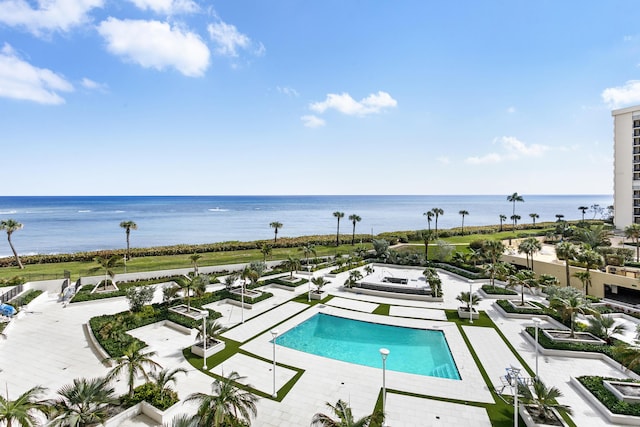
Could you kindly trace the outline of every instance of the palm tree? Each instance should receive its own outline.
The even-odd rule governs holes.
[[[219,342],[221,334],[225,332],[228,329],[225,327],[215,319],[207,318],[206,325],[206,338]],[[198,327],[198,332],[196,336],[196,341],[200,341],[203,340],[205,335],[202,327]]]
[[[624,228],[625,237],[633,239],[634,243],[636,247],[636,262],[640,262],[640,224],[634,223]]]
[[[431,229],[430,227],[432,219],[433,219],[434,215],[435,215],[433,211],[429,211],[422,214],[427,217],[428,227],[429,232]]]
[[[640,347],[622,342],[612,348],[614,354],[616,359],[620,360],[625,367],[630,370],[634,370],[636,367],[640,366]]]
[[[275,221],[270,223],[270,227],[273,228],[274,228],[274,244],[276,244],[277,240],[277,238],[278,230],[283,227],[283,224],[279,222]]]
[[[200,275],[195,277],[191,281],[191,287],[193,290],[194,296],[199,297],[203,296],[206,292],[206,288],[210,281],[208,275]]]
[[[597,314],[598,312],[590,307],[589,302],[579,295],[571,295],[565,298],[557,297],[552,298],[550,302],[550,307],[557,310],[564,319],[570,319],[570,337],[575,338],[575,318],[576,314]]]
[[[153,380],[154,384],[163,396],[166,392],[174,390],[169,386],[170,383],[177,384],[177,375],[180,373],[187,375],[188,371],[184,368],[179,367],[171,370],[167,369],[163,369],[157,372],[153,371],[150,374],[150,376]]]
[[[108,360],[116,363],[107,376],[108,381],[119,376],[122,372],[126,373],[129,390],[129,397],[133,396],[135,377],[138,375],[142,375],[146,381],[149,381],[149,375],[146,369],[154,370],[162,366],[150,358],[156,355],[156,351],[142,352],[143,348],[139,341],[134,341],[123,351],[123,356],[110,358]]]
[[[558,222],[562,221],[565,215],[561,214],[556,214],[555,217],[557,218],[557,222]]]
[[[304,256],[306,259],[306,265],[310,265],[309,259],[310,255],[311,255],[317,256],[317,251],[314,244],[310,242],[306,242],[303,246],[299,248],[299,251],[302,251]]]
[[[198,262],[202,257],[202,255],[194,253],[195,254],[190,255],[189,258],[193,266],[194,270],[194,276],[198,276]]]
[[[339,399],[336,404],[332,405],[327,402],[326,404],[331,410],[333,414],[329,415],[321,413],[317,413],[312,417],[311,426],[328,427],[366,427],[374,425],[381,425],[384,420],[384,413],[380,410],[376,410],[373,414],[357,419],[354,418],[352,411],[349,404]],[[335,421],[332,416],[338,417]]]
[[[423,240],[425,247],[425,261],[428,262],[428,252],[430,241],[434,239],[435,235],[433,231],[429,230],[428,230],[421,232],[421,236]]]
[[[503,230],[503,222],[506,221],[507,217],[506,215],[500,214],[499,217],[500,223],[500,227],[499,231],[502,232]]]
[[[439,216],[443,215],[444,213],[443,209],[437,207],[430,210],[432,211],[435,218],[435,237],[437,240],[438,236],[438,220]]]
[[[270,256],[272,252],[272,246],[265,243],[265,244],[262,245],[260,250],[263,256],[263,262],[266,263],[266,260],[267,256]]]
[[[578,228],[575,233],[574,239],[589,246],[591,249],[595,249],[601,246],[611,246],[611,242],[609,238],[612,233],[603,225],[594,225],[596,226]]]
[[[513,220],[515,215],[515,206],[516,202],[524,202],[524,198],[516,192],[511,195],[507,196],[507,201],[512,202],[513,206],[512,215],[511,219]],[[516,224],[514,220],[514,229]]]
[[[177,285],[179,289],[185,291],[183,296],[187,301],[187,312],[189,313],[191,310],[190,304],[191,290],[194,285],[193,280],[186,276],[180,276],[173,279],[173,280]]]
[[[351,222],[352,221],[353,226],[352,235],[352,243],[351,241],[352,246],[354,245],[355,235],[356,223],[361,221],[361,217],[355,214],[353,214],[348,217],[348,218]]]
[[[583,289],[583,295],[587,295],[588,289],[591,285],[591,275],[589,271],[580,271],[575,273],[574,273],[573,277],[575,277],[581,281]]]
[[[38,425],[37,414],[46,414],[47,410],[47,406],[45,402],[38,400],[40,396],[46,392],[45,387],[37,386],[28,390],[22,394],[15,400],[9,400],[8,393],[6,398],[0,395],[0,421],[8,427],[12,427],[13,422],[24,427],[30,427]]]
[[[597,252],[591,249],[587,246],[588,247],[584,247],[582,251],[578,253],[577,257],[577,261],[583,265],[586,269],[586,273],[584,277],[587,281],[583,281],[583,285],[585,285],[585,296],[590,285],[590,269],[597,268],[601,267],[604,263],[604,258]],[[581,280],[577,273],[573,275]]]
[[[570,286],[570,261],[574,260],[578,254],[578,248],[573,244],[569,242],[565,241],[557,244],[555,248],[556,252],[558,258],[564,258],[565,262],[566,286]]]
[[[512,219],[513,225],[514,230],[517,226],[517,222],[521,219],[521,216],[519,215],[515,215],[515,214],[510,217],[511,221]]]
[[[133,221],[122,221],[119,225],[120,225],[120,227],[125,229],[126,237],[127,252],[126,253],[126,259],[129,260],[131,259],[130,254],[130,234],[131,230],[137,230],[138,228],[137,224]]]
[[[322,289],[326,284],[331,283],[323,277],[313,277],[315,278],[311,279],[311,283],[316,287],[316,293],[320,294],[322,293]]]
[[[584,222],[585,213],[586,213],[589,208],[586,206],[581,206],[577,209],[580,210],[582,214],[582,222]]]
[[[534,229],[536,225],[536,220],[540,217],[537,213],[530,213],[529,215],[532,219]]]
[[[426,282],[430,285],[432,297],[442,297],[442,282],[438,274],[436,269],[432,267],[427,267],[423,272]]]
[[[525,288],[531,289],[537,286],[537,283],[535,279],[535,273],[530,270],[522,270],[514,274],[508,275],[506,288],[515,288],[520,287],[521,295],[521,305],[524,306],[525,305],[524,298],[524,292]]]
[[[610,346],[613,342],[613,335],[623,333],[626,329],[625,324],[616,324],[616,320],[614,317],[607,315],[603,315],[599,316],[595,316],[588,318],[589,324],[588,331],[606,341]]]
[[[337,211],[332,213],[335,218],[337,218],[337,225],[336,242],[336,246],[339,246],[340,242],[339,241],[339,231],[340,219],[344,217],[344,213],[342,212]]]
[[[531,265],[530,267],[532,271],[534,270],[533,261],[533,255],[538,252],[542,249],[542,245],[539,240],[534,237],[528,237],[522,241],[518,247],[518,252],[526,254],[527,267],[529,267],[529,257],[531,260]]]
[[[198,425],[202,426],[215,427],[245,425],[249,425],[251,416],[257,416],[257,409],[256,404],[258,397],[247,391],[235,385],[246,378],[240,376],[237,372],[233,371],[227,377],[223,377],[214,381],[212,385],[212,394],[198,393],[194,393],[188,396],[186,401],[191,402],[197,402],[198,406],[197,412],[194,418],[198,420]]]
[[[16,221],[12,219],[8,219],[0,221],[0,230],[5,230],[7,234],[7,239],[17,264],[20,269],[23,269],[24,267],[15,249],[11,240],[11,236],[14,232],[23,228],[23,224]]]
[[[558,388],[554,387],[549,388],[538,378],[534,378],[532,390],[526,386],[518,387],[518,391],[523,394],[523,402],[529,407],[533,407],[534,415],[546,425],[546,421],[550,419],[554,419],[555,415],[553,414],[552,409],[561,409],[569,414],[573,414],[570,406],[558,404],[557,399],[563,396],[562,392]]]
[[[108,419],[110,415],[108,410],[109,406],[117,404],[119,400],[115,396],[114,388],[109,385],[109,381],[104,378],[96,378],[92,379],[81,378],[74,379],[72,384],[64,386],[58,390],[59,397],[53,401],[53,413],[54,417],[50,425],[64,427],[79,427],[104,423]]]
[[[464,235],[464,219],[466,215],[469,215],[469,212],[466,210],[460,210],[459,213],[462,217],[461,230],[461,234]]]
[[[113,255],[109,257],[98,256],[93,259],[99,266],[93,268],[89,271],[93,272],[101,270],[105,271],[104,287],[106,290],[108,278],[110,278],[113,284],[116,275],[115,268],[120,266],[123,264],[123,260],[117,255]]]
[[[300,260],[290,255],[289,255],[285,261],[283,263],[284,268],[288,270],[290,273],[290,278],[293,278],[293,273],[298,270],[301,266]]]
[[[473,293],[462,291],[455,299],[467,305],[467,310],[471,312],[472,306],[476,305],[483,299],[475,293]]]
[[[490,270],[490,282],[493,287],[495,284],[495,279],[497,271],[496,267],[501,257],[504,252],[505,248],[504,244],[498,240],[485,240],[482,245],[482,251],[485,255],[490,261],[490,265],[493,266]]]

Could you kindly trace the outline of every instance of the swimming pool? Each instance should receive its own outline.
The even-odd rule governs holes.
[[[379,349],[384,347],[391,350],[386,362],[387,370],[459,380],[461,379],[444,335],[443,331],[418,329],[385,325],[349,319],[319,313],[278,337],[275,343],[285,347],[341,361],[372,367],[381,368],[382,363]]]

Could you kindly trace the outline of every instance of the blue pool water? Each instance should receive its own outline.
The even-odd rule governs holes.
[[[379,348],[387,348],[390,352],[386,362],[387,370],[459,380],[460,376],[442,331],[417,329],[384,325],[349,319],[319,313],[277,338],[277,344],[285,347],[341,361],[378,368],[383,367]]]

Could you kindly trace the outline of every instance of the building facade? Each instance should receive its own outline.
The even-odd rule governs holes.
[[[616,228],[622,229],[633,223],[640,223],[640,106],[625,108],[612,111],[614,122],[614,224]]]

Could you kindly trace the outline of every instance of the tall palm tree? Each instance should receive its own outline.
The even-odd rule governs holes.
[[[110,415],[108,411],[109,406],[117,404],[119,400],[115,395],[114,388],[109,385],[109,381],[104,378],[96,378],[92,379],[81,378],[74,379],[72,384],[64,386],[58,390],[59,397],[53,401],[53,413],[54,417],[50,425],[64,427],[81,427],[91,425],[101,424],[108,419]]]
[[[604,259],[602,255],[594,250],[591,249],[587,246],[580,251],[577,256],[577,261],[585,267],[588,280],[587,285],[590,285],[590,269],[598,268],[604,265]],[[585,294],[587,293],[587,289],[585,287]]]
[[[506,215],[500,214],[499,216],[500,226],[499,231],[502,232],[503,230],[503,224],[505,220],[506,222],[507,217]]]
[[[272,246],[265,243],[265,244],[262,245],[260,250],[263,256],[263,262],[266,263],[266,260],[267,256],[270,256],[272,252]]]
[[[24,267],[15,249],[11,240],[11,237],[14,232],[23,228],[23,224],[16,221],[12,219],[8,219],[0,221],[0,230],[6,231],[7,235],[7,239],[17,264],[20,269],[23,269]]]
[[[566,286],[570,286],[570,261],[575,260],[578,254],[578,248],[574,244],[564,241],[557,244],[555,248],[557,256],[565,260],[565,268],[566,282]]]
[[[283,227],[283,224],[279,222],[275,221],[270,223],[270,227],[273,228],[274,228],[274,245],[277,241],[277,238],[278,230]]]
[[[190,260],[194,269],[194,276],[198,276],[199,272],[198,271],[198,262],[202,257],[202,255],[194,253],[195,254],[193,254],[189,256],[189,260]]]
[[[355,236],[356,223],[361,221],[361,217],[355,214],[353,214],[348,217],[348,218],[351,222],[352,221],[353,226],[352,235],[352,239],[351,243],[353,247],[354,244]]]
[[[518,248],[518,252],[525,253],[527,260],[527,267],[529,267],[529,258],[531,261],[530,267],[532,271],[534,270],[533,259],[534,254],[538,252],[543,248],[539,240],[534,237],[528,237],[521,242]]]
[[[436,207],[431,210],[431,212],[433,212],[435,219],[435,237],[437,240],[438,236],[438,220],[439,216],[443,215],[444,213],[443,209]]]
[[[530,213],[529,215],[532,219],[534,229],[535,228],[536,222],[536,221],[540,216],[536,213]]]
[[[557,222],[558,222],[562,221],[565,215],[561,214],[556,214],[555,217],[557,218]]]
[[[464,235],[464,219],[466,215],[469,215],[469,212],[466,210],[460,210],[459,213],[462,217],[461,230],[461,234]]]
[[[337,218],[337,225],[336,242],[336,246],[339,246],[340,242],[339,241],[339,233],[340,219],[344,217],[344,212],[337,211],[332,213],[335,218]]]
[[[521,219],[521,216],[519,215],[514,215],[516,214],[512,215],[510,219],[512,220],[513,224],[513,228],[514,230],[517,226],[517,222]]]
[[[194,393],[188,396],[186,401],[191,402],[196,402],[198,405],[197,413],[193,417],[198,420],[198,425],[202,426],[215,427],[249,425],[251,417],[257,415],[257,409],[256,404],[258,397],[236,385],[245,378],[233,371],[227,377],[223,377],[214,381],[212,385],[212,394],[198,393]]]
[[[585,296],[588,292],[588,289],[591,285],[591,275],[589,271],[579,271],[574,273],[573,277],[575,277],[579,279],[582,284],[583,288],[583,293]]]
[[[306,264],[309,265],[309,259],[311,255],[317,256],[317,252],[316,248],[314,244],[310,242],[306,242],[303,246],[298,249],[298,250],[303,252],[303,254],[306,259]]]
[[[512,215],[511,219],[513,220],[513,216],[515,216],[515,206],[516,202],[524,202],[524,198],[516,192],[506,197],[507,201],[511,202],[513,204]],[[514,229],[516,224],[514,220]]]
[[[624,228],[625,237],[633,239],[634,243],[636,247],[636,261],[640,263],[640,224],[634,223]]]
[[[293,273],[299,269],[301,265],[300,260],[290,255],[289,255],[285,261],[284,260],[283,265],[290,273],[290,278],[293,278]]]
[[[550,302],[550,307],[557,310],[564,319],[570,319],[570,337],[575,338],[575,318],[576,314],[597,314],[598,312],[590,307],[589,302],[579,295],[571,295],[565,298],[557,297],[552,298]]]
[[[154,370],[163,367],[151,358],[156,355],[155,351],[142,352],[143,348],[139,341],[134,341],[123,351],[123,356],[107,359],[116,363],[107,376],[108,381],[117,377],[125,371],[129,388],[129,396],[133,396],[135,379],[140,374],[146,381],[149,381],[149,374],[146,369]]]
[[[582,215],[582,222],[584,222],[585,213],[587,212],[589,208],[586,206],[581,206],[577,209],[580,210]]]
[[[428,252],[430,241],[434,240],[435,236],[434,232],[431,230],[425,230],[427,231],[422,231],[421,236],[423,240],[425,247],[425,261],[429,262],[428,261]]]
[[[312,426],[324,427],[367,427],[373,425],[381,425],[384,420],[384,413],[380,410],[376,410],[373,414],[357,419],[355,419],[350,406],[345,402],[339,399],[336,404],[333,405],[327,402],[326,405],[331,409],[332,415],[317,413],[313,416],[311,423]],[[333,416],[337,417],[337,420],[333,419]]]
[[[191,290],[194,285],[193,280],[186,276],[181,276],[173,278],[173,280],[177,285],[179,289],[184,291],[183,298],[186,298],[187,304],[187,312],[191,311],[190,301],[191,295]]]
[[[522,270],[514,274],[508,275],[506,288],[515,288],[520,287],[521,299],[521,305],[524,306],[525,305],[524,296],[524,292],[525,288],[531,289],[537,286],[534,272],[529,270]]]
[[[115,268],[120,266],[123,264],[123,260],[117,255],[113,255],[109,257],[98,256],[93,259],[99,265],[95,267],[90,270],[91,272],[95,272],[100,270],[104,270],[105,274],[104,286],[106,289],[107,285],[108,278],[110,278],[113,284],[116,275]]]
[[[482,245],[482,251],[485,255],[490,261],[490,265],[494,266],[490,270],[490,282],[493,287],[495,284],[495,279],[497,271],[495,268],[500,260],[505,248],[504,244],[498,240],[485,240]]]
[[[435,215],[433,211],[429,211],[422,213],[424,214],[422,215],[427,217],[428,227],[429,232],[431,229],[430,224],[431,226],[431,222],[434,216]]]
[[[127,252],[126,253],[126,259],[129,260],[131,259],[130,254],[130,234],[131,230],[137,230],[138,228],[137,224],[133,221],[122,221],[119,225],[120,227],[125,229],[126,237]]]
[[[47,411],[47,404],[39,399],[46,391],[45,387],[37,386],[28,390],[22,394],[15,400],[9,400],[8,394],[6,398],[0,395],[0,423],[5,425],[11,427],[14,422],[23,427],[30,427],[38,425],[37,414],[45,415]]]

